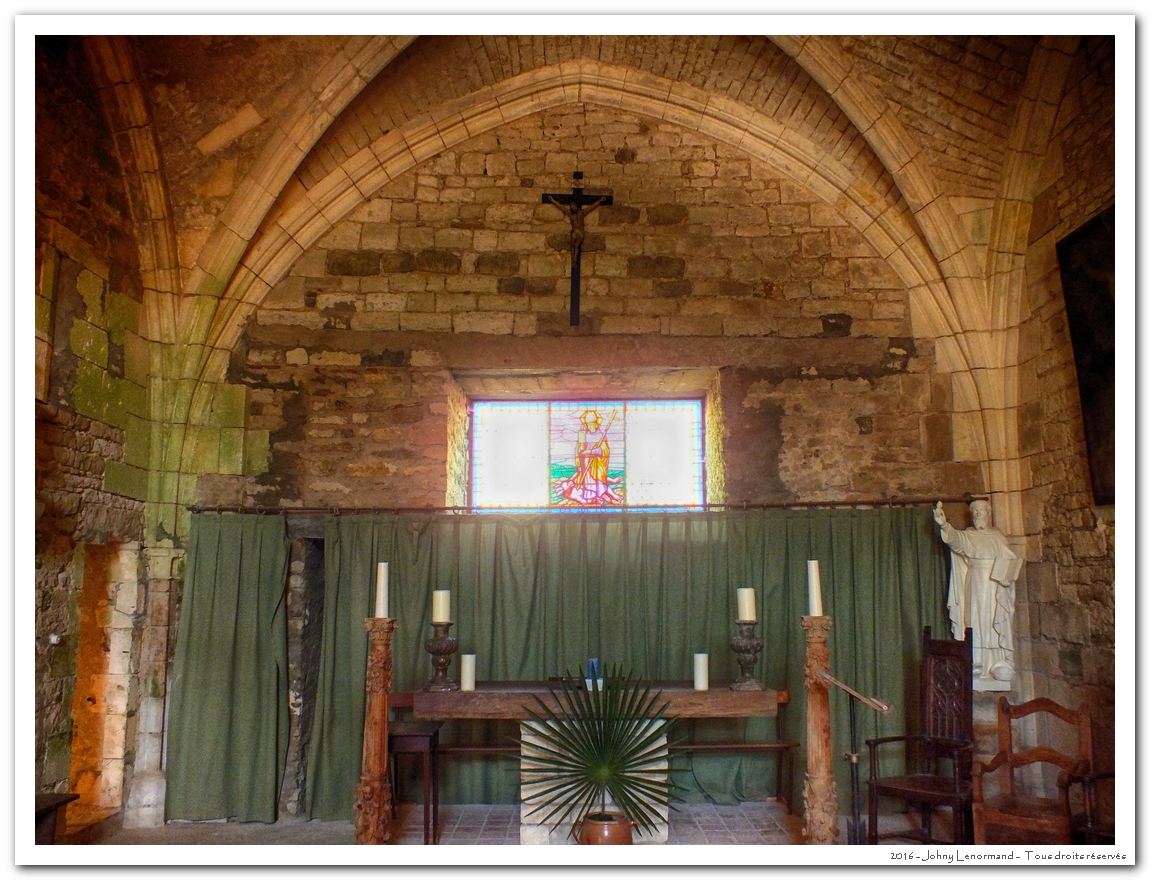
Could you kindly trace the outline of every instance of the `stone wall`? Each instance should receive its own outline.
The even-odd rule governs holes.
[[[141,293],[137,259],[118,163],[95,95],[86,83],[87,62],[78,43],[69,37],[37,38],[36,149],[36,452],[35,456],[36,630],[36,789],[59,791],[68,789],[76,652],[81,637],[79,603],[86,547],[113,545],[137,549],[142,537],[145,459],[128,456],[129,446],[142,458],[148,449],[146,390],[147,359],[135,333],[139,320]],[[101,688],[95,702],[118,711],[107,717],[119,729],[111,739],[125,744],[135,716],[135,694],[107,693]],[[133,587],[131,601],[101,608],[118,610],[116,643],[134,628],[137,600]],[[113,676],[129,674],[129,665],[117,656]],[[132,759],[130,741],[124,759]],[[103,619],[94,626],[112,626]],[[106,792],[120,789],[107,783]]]
[[[462,396],[557,395],[706,395],[710,390],[723,422],[711,418],[710,450],[721,452],[722,500],[753,503],[947,495],[982,490],[976,468],[951,462],[948,384],[930,376],[935,357],[929,341],[911,339],[907,293],[884,261],[828,204],[746,155],[672,124],[593,106],[573,105],[535,114],[443,153],[383,188],[302,257],[268,295],[233,359],[229,380],[251,387],[248,430],[269,433],[269,470],[246,485],[242,499],[251,503],[362,506],[462,504]],[[541,194],[567,191],[573,170],[584,170],[587,193],[611,193],[615,203],[588,214],[582,257],[581,323],[572,328],[568,317],[569,223]],[[242,500],[201,494],[209,504]]]
[[[1068,76],[1066,93],[1056,121],[1056,134],[1045,159],[1031,224],[1026,262],[1030,316],[1021,329],[1021,381],[1020,438],[1036,484],[1028,507],[1041,522],[1042,561],[1029,564],[1025,591],[1018,597],[1017,626],[1022,650],[1033,672],[1032,696],[1045,695],[1070,706],[1086,700],[1100,730],[1101,761],[1109,766],[1114,724],[1115,507],[1093,505],[1077,379],[1055,248],[1055,244],[1114,203],[1114,103],[1103,97],[1114,92],[1114,46],[1112,38],[1085,38]]]

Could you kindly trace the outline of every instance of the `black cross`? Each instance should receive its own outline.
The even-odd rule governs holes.
[[[610,195],[585,195],[582,186],[575,186],[576,182],[582,181],[583,175],[582,171],[574,171],[573,176],[573,187],[570,194],[558,194],[546,193],[542,195],[541,202],[553,204],[567,215],[572,228],[569,238],[569,247],[571,254],[570,324],[577,327],[579,320],[580,271],[582,247],[585,235],[584,230],[584,217],[600,205],[612,205],[614,198]]]

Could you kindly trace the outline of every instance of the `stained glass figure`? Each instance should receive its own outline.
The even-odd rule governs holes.
[[[617,455],[616,468],[612,468],[612,446],[622,454],[624,435],[623,407],[617,404],[580,404],[576,405],[553,405],[551,421],[551,464],[552,502],[561,506],[595,507],[624,505],[622,455]]]

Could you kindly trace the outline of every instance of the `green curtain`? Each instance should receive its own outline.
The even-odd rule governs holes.
[[[288,735],[287,658],[285,596],[288,565],[288,540],[283,517],[233,514],[192,514],[185,583],[172,674],[167,744],[165,817],[191,820],[233,818],[243,821],[275,822],[278,796],[285,768]]]
[[[393,691],[415,691],[427,683],[433,671],[423,642],[430,636],[430,591],[450,588],[458,651],[476,653],[478,680],[535,680],[583,669],[588,656],[652,679],[691,679],[693,652],[708,651],[712,680],[734,679],[740,671],[729,641],[735,633],[736,587],[756,587],[763,650],[755,672],[766,686],[788,690],[791,699],[783,712],[783,737],[805,741],[804,636],[798,620],[808,612],[807,559],[820,559],[825,613],[835,620],[829,641],[833,675],[862,692],[895,702],[897,710],[887,717],[859,708],[859,738],[902,732],[917,712],[906,705],[916,689],[921,627],[946,632],[945,595],[947,559],[926,507],[861,510],[793,510],[639,513],[330,516],[326,524],[326,578],[322,662],[306,786],[309,817],[350,818],[359,777],[364,705],[365,617],[371,614],[376,561],[390,562],[390,615],[395,618]],[[674,758],[674,773],[685,800],[726,803],[763,798],[775,794],[775,758],[762,754],[727,753]],[[440,797],[446,802],[510,803],[518,800],[518,763],[504,759],[452,757],[444,762]],[[694,740],[775,739],[775,720],[681,721],[679,732]],[[514,738],[515,724],[452,722],[442,730],[445,742]],[[832,694],[833,754],[845,754],[850,741],[847,696]],[[791,798],[798,804],[806,761],[802,748],[795,756]],[[842,802],[848,804],[849,771],[845,762],[836,771]]]

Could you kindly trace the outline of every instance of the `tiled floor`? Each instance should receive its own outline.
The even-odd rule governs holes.
[[[780,804],[759,802],[730,806],[705,804],[679,805],[671,812],[668,844],[802,844],[801,819],[788,813]],[[246,823],[171,823],[155,829],[123,829],[96,843],[113,845],[154,844],[355,844],[351,822],[309,822],[289,817],[274,824]],[[440,810],[440,844],[471,845],[519,845],[519,805],[443,805]],[[389,844],[423,844],[423,813],[421,805],[400,805]]]
[[[108,834],[91,834],[76,842],[115,845],[180,845],[213,844],[266,845],[355,844],[353,823],[310,821],[289,817],[272,824],[224,822],[172,822],[162,827],[145,829],[118,829]],[[668,845],[774,845],[803,844],[802,819],[775,802],[749,802],[738,805],[680,804],[670,814]],[[519,845],[519,805],[443,805],[440,811],[440,844],[465,845]],[[421,804],[400,804],[389,844],[418,845],[423,844],[423,812]],[[913,815],[897,814],[880,817],[880,832],[909,829],[918,822]],[[946,811],[936,813],[935,828],[938,838],[950,840],[951,823]],[[848,817],[839,816],[839,844],[847,844]],[[862,819],[866,828],[866,813]]]

